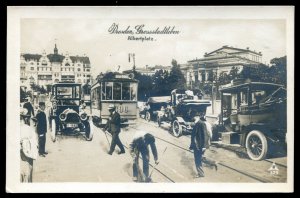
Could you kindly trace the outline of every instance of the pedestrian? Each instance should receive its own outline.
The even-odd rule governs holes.
[[[130,145],[130,153],[133,159],[133,181],[149,182],[153,181],[152,180],[149,175],[149,157],[150,159],[149,152],[149,145],[150,145],[152,153],[154,157],[155,163],[158,164],[158,156],[156,147],[155,143],[155,139],[154,136],[149,133],[141,132],[137,132],[134,136],[132,141]],[[143,162],[143,175],[141,175],[141,173],[139,165],[139,154],[141,154]]]
[[[110,154],[111,156],[114,151],[117,144],[120,149],[121,150],[117,153],[120,154],[126,153],[123,145],[119,137],[119,133],[121,132],[121,121],[120,114],[116,111],[116,107],[112,104],[110,104],[108,108],[108,109],[110,113],[110,117],[107,124],[104,129],[104,133],[106,130],[111,133],[112,137],[112,141],[110,146],[110,150],[108,152],[109,156]]]
[[[49,153],[45,151],[46,138],[47,126],[47,124],[46,115],[44,111],[45,109],[45,102],[39,102],[39,108],[36,115],[37,127],[36,125],[38,135],[39,149],[39,155],[43,157]]]
[[[20,115],[20,167],[20,181],[25,183],[26,182],[32,182],[33,165],[33,161],[37,159],[38,151],[38,147],[37,138],[34,129],[27,124],[25,124],[24,116],[27,116],[27,109],[22,109]]]
[[[28,116],[24,117],[25,124],[30,125],[30,119],[32,114],[32,116],[36,115],[34,113],[34,109],[31,103],[31,99],[30,97],[26,97],[25,100],[25,104],[24,102],[23,108],[27,109],[27,115]]]
[[[199,116],[195,116],[195,126],[194,126],[192,131],[191,138],[190,150],[193,150],[194,152],[194,159],[196,167],[197,173],[196,177],[205,177],[202,165],[202,157],[203,153],[208,146],[206,140],[209,139],[205,136],[207,136],[206,127],[205,121],[206,121],[204,117],[205,113],[201,111]]]

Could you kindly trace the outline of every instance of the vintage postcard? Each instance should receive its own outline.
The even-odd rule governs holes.
[[[225,7],[221,6],[153,7],[24,7],[7,7],[7,74],[6,193],[27,192],[191,192],[294,192],[294,187],[294,6],[243,6]]]

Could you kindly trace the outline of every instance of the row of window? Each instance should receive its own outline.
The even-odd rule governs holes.
[[[125,82],[122,83],[118,82],[103,82],[100,86],[92,91],[92,100],[95,101],[100,99],[103,100],[136,100],[137,88],[137,83],[133,83]]]
[[[40,65],[46,66],[49,64],[45,62],[41,62],[43,63]],[[71,66],[69,65],[71,64],[67,63],[63,66]],[[87,67],[90,65],[83,64],[84,67],[88,66]],[[34,65],[34,62],[31,62],[30,65]],[[81,64],[77,64],[77,66],[81,66]],[[36,64],[39,65],[39,62]],[[74,63],[71,65],[74,66]],[[62,63],[61,64],[62,66]]]
[[[42,68],[44,67],[39,68],[41,67],[37,67],[37,71],[48,71],[48,70],[49,69],[49,71],[53,71],[52,70],[52,68]],[[61,68],[61,71],[73,71],[74,73],[74,68]],[[90,72],[90,69],[85,69],[82,71],[86,72]],[[82,70],[79,68],[76,70],[80,72]],[[34,70],[34,67],[31,67],[30,70]]]

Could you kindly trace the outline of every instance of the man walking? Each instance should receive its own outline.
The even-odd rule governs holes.
[[[190,150],[193,150],[194,152],[194,157],[197,173],[196,177],[204,177],[204,173],[202,165],[202,158],[203,152],[206,148],[207,147],[205,139],[206,140],[207,139],[206,134],[207,134],[206,129],[205,119],[204,117],[205,113],[200,112],[200,117],[198,116],[195,117],[195,125],[192,131],[191,138]]]
[[[45,109],[45,103],[43,102],[39,102],[39,108],[36,115],[37,125],[37,129],[39,144],[39,155],[43,157],[48,154],[45,150],[46,139],[47,125],[46,115],[44,111]]]
[[[112,104],[110,104],[108,108],[108,109],[110,113],[111,114],[108,122],[105,128],[104,129],[104,133],[107,129],[112,135],[112,140],[111,144],[110,149],[108,152],[109,155],[112,155],[113,151],[114,153],[115,147],[117,144],[120,149],[121,150],[117,153],[120,154],[126,153],[123,145],[121,141],[120,142],[119,134],[121,131],[121,120],[120,115],[117,111],[116,113],[116,107]]]
[[[137,132],[134,136],[132,143],[130,145],[130,153],[133,158],[133,181],[151,182],[151,179],[149,175],[149,150],[148,146],[150,145],[152,153],[154,157],[155,163],[158,164],[158,156],[156,147],[155,143],[155,139],[154,136],[149,133],[141,132]],[[143,175],[140,175],[139,160],[139,154],[141,154],[143,162]]]
[[[29,125],[30,127],[30,121],[31,115],[34,116],[34,109],[30,101],[31,99],[32,98],[29,97],[25,98],[26,102],[24,103],[23,108],[27,109],[27,115],[28,116],[24,117],[25,124]]]

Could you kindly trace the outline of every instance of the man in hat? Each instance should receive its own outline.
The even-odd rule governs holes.
[[[193,150],[194,152],[194,157],[197,173],[196,177],[204,177],[204,173],[202,165],[202,156],[207,146],[206,144],[207,144],[206,140],[209,139],[205,136],[207,135],[206,129],[205,118],[204,119],[205,114],[204,112],[200,112],[200,115],[196,116],[195,117],[195,126],[194,126],[192,131],[191,138],[190,150]]]
[[[24,116],[27,116],[27,109],[23,108],[22,107],[20,114],[20,159],[21,157],[20,164],[20,181],[23,182],[32,182],[33,164],[33,160],[37,159],[38,149],[37,138],[34,129],[29,126],[25,123]]]
[[[149,157],[150,159],[149,152],[149,145],[150,145],[152,153],[154,157],[155,163],[158,164],[158,158],[157,149],[155,144],[155,140],[154,136],[149,133],[143,132],[137,132],[134,136],[132,141],[130,145],[130,153],[133,158],[133,181],[150,182],[151,182],[151,179],[149,175]],[[139,154],[141,154],[143,162],[143,173],[142,176],[139,170]]]
[[[125,150],[123,145],[121,141],[120,142],[119,134],[121,131],[121,121],[120,114],[116,111],[116,107],[112,104],[110,104],[108,108],[108,109],[110,113],[110,117],[108,122],[105,128],[104,127],[104,131],[108,130],[112,135],[112,140],[109,152],[107,153],[111,156],[115,149],[115,147],[117,144],[120,149],[120,150],[118,154],[122,154],[125,153]]]
[[[39,108],[36,115],[37,127],[36,125],[37,129],[39,144],[39,155],[43,157],[48,154],[45,150],[46,138],[47,126],[47,122],[46,115],[44,111],[45,109],[45,102],[39,102]]]
[[[27,115],[28,116],[24,117],[25,124],[30,125],[30,121],[31,115],[34,116],[34,109],[30,101],[32,100],[30,99],[32,98],[28,97],[24,99],[26,100],[23,106],[23,108],[27,109]]]

